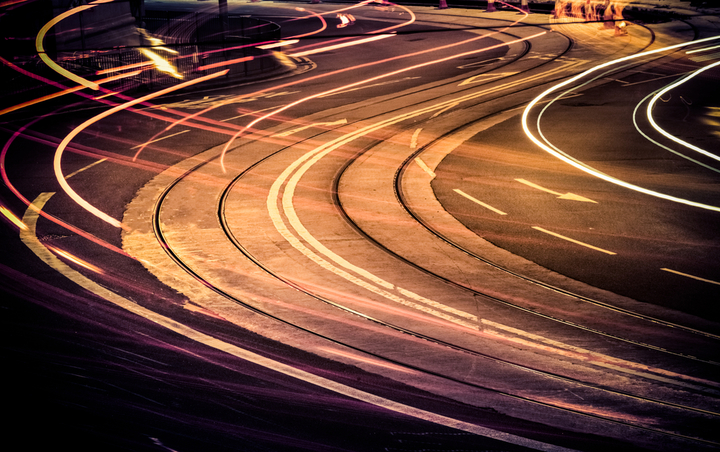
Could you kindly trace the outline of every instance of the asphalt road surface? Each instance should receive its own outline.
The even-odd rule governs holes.
[[[719,448],[720,282],[718,115],[717,18],[704,15],[646,23],[559,17],[504,8],[498,11],[387,4],[230,3],[228,12],[278,23],[283,35],[271,48],[253,48],[253,59],[231,57],[213,67],[172,78],[159,62],[113,70],[131,81],[150,70],[163,81],[129,88],[123,81],[103,81],[99,91],[78,88],[61,96],[41,97],[84,82],[48,70],[44,62],[3,61],[7,82],[30,87],[13,91],[0,104],[2,243],[0,280],[8,421],[5,435],[28,448],[69,446],[80,450],[406,451],[429,450],[713,450]],[[222,48],[176,55],[166,49],[182,35],[157,31],[153,50],[178,66],[188,57],[199,67]],[[198,2],[146,2],[147,9],[191,13],[214,9]],[[260,73],[219,76],[222,69],[264,58],[274,63]],[[106,75],[87,72],[78,54],[48,54],[90,81]],[[27,6],[4,5],[7,19]],[[575,7],[566,14],[590,14],[590,9]]]

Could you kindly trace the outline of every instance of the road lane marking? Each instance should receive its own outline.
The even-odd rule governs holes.
[[[466,193],[459,189],[454,189],[454,193],[455,192],[464,197],[472,201],[473,202],[478,204],[500,215],[506,215],[508,214],[487,204],[481,201]]]
[[[416,157],[414,160],[419,167],[429,175],[433,180],[436,176],[436,175],[434,171],[428,167],[426,163],[419,157]]]
[[[667,268],[661,268],[661,270],[679,275],[700,281],[709,283],[717,285],[720,285],[720,282],[703,278],[685,273],[674,270]]]
[[[561,235],[537,226],[533,226],[532,228],[545,233],[567,241],[598,251],[611,255],[616,255],[616,253],[611,251],[606,250],[565,236]]]
[[[129,149],[135,149],[146,146],[153,143],[166,139],[185,133],[190,131],[190,129],[186,129],[188,130],[181,131],[174,134],[169,135],[141,144],[135,146]]]
[[[347,124],[347,119],[343,118],[343,119],[337,121],[331,122],[323,122],[315,123],[303,126],[297,128],[282,132],[272,135],[273,138],[278,137],[285,137],[299,132],[310,128],[319,127],[328,127],[340,125]]]
[[[550,452],[573,452],[573,450],[469,423],[393,401],[340,383],[262,356],[194,329],[139,305],[103,287],[74,270],[47,249],[36,236],[36,227],[38,212],[54,193],[42,193],[26,211],[23,220],[29,229],[20,231],[20,237],[24,244],[49,266],[78,285],[113,304],[169,330],[212,348],[279,373],[354,399],[401,414],[470,433],[508,443]]]
[[[422,128],[417,128],[413,134],[411,138],[410,147],[411,149],[415,149],[417,148],[419,135],[422,130]]]
[[[99,164],[107,160],[107,158],[103,158],[84,167],[66,176],[65,178],[68,179],[72,177],[81,172],[91,168],[98,164]]]
[[[551,190],[531,182],[524,179],[514,179],[521,183],[536,189],[558,196],[558,199],[562,199],[579,201],[584,202],[597,203],[596,201],[569,192],[564,194]]]
[[[433,114],[430,119],[431,119],[435,118],[449,110],[456,107],[459,103],[460,102],[454,102],[456,103],[451,103],[451,104],[447,106],[443,109]]]

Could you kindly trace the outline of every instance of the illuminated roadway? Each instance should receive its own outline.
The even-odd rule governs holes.
[[[718,99],[706,93],[720,71],[713,67],[664,94],[658,91],[709,64],[717,26],[704,19],[630,27],[624,36],[598,23],[577,23],[509,10],[488,14],[475,10],[369,5],[342,11],[356,20],[342,29],[337,10],[352,5],[302,5],[325,18],[295,10],[297,4],[231,4],[231,12],[258,15],[283,25],[283,37],[319,32],[280,48],[295,66],[248,85],[203,87],[152,99],[130,112],[119,96],[108,106],[76,97],[6,113],[3,124],[4,229],[3,288],[16,297],[6,303],[7,354],[18,371],[12,383],[31,394],[14,402],[19,432],[33,421],[29,406],[48,406],[39,423],[51,425],[60,441],[137,450],[610,450],[711,450],[719,447],[718,313],[712,304],[720,298],[718,247]],[[324,48],[331,38],[369,39],[348,47]]]

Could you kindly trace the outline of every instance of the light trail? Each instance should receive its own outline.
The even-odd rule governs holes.
[[[65,149],[75,136],[88,127],[98,121],[115,113],[151,99],[207,80],[227,74],[227,70],[225,70],[189,81],[164,89],[116,106],[94,117],[89,119],[71,131],[62,141],[56,150],[53,165],[56,178],[64,192],[80,206],[97,217],[113,226],[120,228],[124,227],[120,221],[103,212],[78,195],[69,185],[63,175],[61,166],[63,153]]]
[[[167,317],[150,310],[103,287],[74,270],[51,253],[37,238],[36,231],[37,212],[41,210],[48,197],[44,192],[33,204],[34,208],[28,209],[22,220],[28,225],[28,231],[22,231],[20,236],[23,243],[45,263],[79,286],[121,308],[171,331],[229,355],[313,385],[383,409],[455,429],[504,442],[547,452],[575,452],[570,449],[473,424],[393,401],[337,382],[262,356],[201,332]]]
[[[655,145],[680,157],[688,160],[696,164],[712,171],[720,173],[720,169],[715,168],[707,164],[694,159],[654,140],[642,131],[637,121],[637,113],[643,103],[655,94],[653,91],[640,101],[636,106],[633,112],[633,123],[636,131],[646,139]]]
[[[42,61],[59,74],[83,86],[97,91],[100,87],[97,83],[89,81],[66,70],[53,61],[45,52],[43,42],[45,35],[55,24],[72,15],[96,7],[95,3],[76,7],[57,16],[44,25],[36,36],[36,49]]]
[[[367,63],[334,71],[279,85],[260,90],[247,94],[238,96],[188,116],[169,126],[167,130],[185,121],[197,116],[201,116],[211,110],[231,103],[243,98],[250,98],[259,94],[275,89],[282,89],[291,86],[316,80],[327,77],[338,75],[342,73],[402,59],[442,50],[478,41],[494,35],[500,34],[516,25],[526,18],[528,14],[521,11],[523,16],[503,29],[455,43],[445,45],[408,54],[387,58],[383,60]],[[255,121],[246,126],[227,143],[226,148],[230,146],[232,141],[251,128]],[[522,41],[522,38],[518,40],[503,44],[508,45],[513,43]],[[262,120],[273,115],[271,114],[258,119]],[[223,160],[221,157],[221,166]],[[544,32],[535,36],[546,33]]]
[[[359,39],[354,41],[342,43],[324,47],[293,53],[288,56],[292,57],[297,57],[310,55],[334,50],[338,49],[375,41],[391,37],[398,36],[393,33],[389,34],[376,35],[371,37]]]
[[[672,196],[638,186],[618,179],[603,173],[551,146],[541,141],[530,132],[528,125],[528,119],[531,109],[550,94],[583,78],[592,73],[619,63],[636,59],[704,42],[708,42],[720,39],[720,35],[695,41],[687,42],[652,50],[610,61],[591,68],[548,89],[534,99],[526,106],[522,116],[522,126],[525,133],[532,142],[550,154],[562,161],[582,171],[601,179],[628,189],[670,201],[714,211],[720,212],[720,207],[700,203]],[[537,127],[540,131],[539,117]]]
[[[667,86],[663,89],[656,93],[652,100],[648,103],[647,110],[647,118],[653,128],[662,135],[671,140],[685,147],[720,162],[720,156],[714,154],[687,142],[669,133],[656,124],[652,112],[656,101],[669,91],[685,83],[700,74],[715,67],[720,66],[720,60],[718,62],[711,64],[700,69]]]
[[[410,66],[356,82],[345,85],[309,96],[279,108],[274,111],[256,119],[251,122],[241,130],[227,142],[220,156],[220,163],[221,167],[225,172],[224,158],[228,150],[234,141],[246,130],[254,126],[258,123],[288,109],[313,99],[361,85],[413,70],[459,58],[484,52],[517,43],[527,41],[546,34],[547,30],[529,36],[483,48],[448,56],[446,57]],[[485,35],[476,39],[485,38],[490,35]],[[425,51],[416,53],[425,53]]]

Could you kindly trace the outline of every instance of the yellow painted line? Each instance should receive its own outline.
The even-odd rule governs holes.
[[[54,193],[42,193],[25,213],[23,220],[29,229],[20,231],[21,240],[45,263],[78,285],[113,304],[165,328],[197,342],[236,357],[282,374],[357,400],[401,414],[470,433],[517,445],[550,452],[569,452],[573,450],[480,426],[441,415],[390,400],[313,374],[262,356],[196,330],[141,306],[103,287],[74,270],[43,246],[36,236],[36,227],[38,212]]]
[[[220,122],[224,122],[236,119],[255,114],[255,113],[264,112],[264,111],[276,109],[277,107],[273,106],[260,110],[256,110],[251,112],[245,113],[241,115],[228,118],[220,120]]]
[[[534,226],[532,228],[537,230],[556,237],[591,249],[605,253],[611,255],[615,255],[616,253],[600,248],[591,245],[559,234],[552,232],[540,227]]]
[[[179,132],[162,137],[142,144],[132,147],[131,150],[139,148],[156,142],[176,136],[190,131],[190,129]]]
[[[433,114],[430,119],[437,117],[443,113],[444,113],[449,110],[456,107],[459,103],[460,102],[456,102],[449,105],[443,109]]]
[[[681,272],[667,268],[661,268],[661,270],[668,272],[686,277],[700,281],[718,285],[720,285],[720,282],[703,278]]]
[[[319,127],[330,127],[340,125],[347,124],[347,119],[343,118],[343,119],[337,121],[331,122],[323,122],[315,123],[297,128],[272,135],[272,137],[285,137],[299,132],[310,128]]]
[[[481,201],[466,193],[459,189],[454,189],[454,193],[455,192],[464,197],[472,201],[473,202],[478,204],[500,215],[506,215],[508,214],[487,204]]]
[[[91,168],[98,164],[99,164],[107,160],[106,158],[103,158],[84,167],[64,177],[68,179],[81,172]]]
[[[437,176],[436,175],[433,170],[429,168],[425,162],[419,157],[416,157],[414,160],[418,165],[424,171],[433,179]]]
[[[419,135],[422,130],[422,128],[417,128],[414,132],[411,138],[410,147],[411,149],[415,149],[417,148]]]

